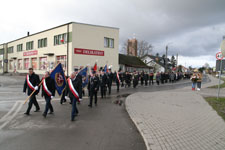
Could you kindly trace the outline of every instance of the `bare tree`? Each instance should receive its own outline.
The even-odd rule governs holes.
[[[137,53],[138,57],[141,57],[147,54],[150,54],[153,50],[153,46],[146,41],[142,40],[140,41],[138,41],[137,49]]]
[[[121,51],[119,51],[123,54],[127,54],[127,50],[128,42],[128,38],[127,40],[123,42]]]

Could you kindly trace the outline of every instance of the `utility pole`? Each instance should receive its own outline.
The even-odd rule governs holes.
[[[166,45],[166,56],[165,60],[166,58],[165,63],[165,72],[167,72],[168,67],[167,66],[168,61],[167,63],[168,60],[167,58],[168,52],[168,45]]]
[[[176,61],[176,69],[178,66],[178,54],[177,52]]]

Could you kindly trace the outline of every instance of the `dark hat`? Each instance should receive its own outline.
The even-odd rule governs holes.
[[[77,72],[79,70],[76,68],[74,68],[74,71]]]

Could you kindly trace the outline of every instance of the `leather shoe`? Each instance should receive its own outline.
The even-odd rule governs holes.
[[[46,118],[47,114],[43,114],[43,117]]]
[[[23,113],[28,116],[30,115],[30,114],[26,112],[27,113]]]

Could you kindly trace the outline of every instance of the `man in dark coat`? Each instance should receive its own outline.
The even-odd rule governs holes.
[[[33,104],[34,104],[36,108],[35,112],[38,112],[40,109],[39,105],[36,99],[36,96],[39,92],[39,86],[38,88],[40,81],[40,79],[38,75],[37,75],[33,72],[33,68],[29,68],[29,72],[28,75],[27,75],[24,83],[23,92],[26,93],[26,88],[27,90],[27,94],[29,97],[34,90],[35,90],[34,94],[30,97],[27,110],[24,114],[29,115]]]
[[[142,71],[140,75],[141,84],[143,87],[144,81],[144,71]]]
[[[54,80],[50,77],[50,73],[47,71],[46,71],[44,79],[43,77],[42,86],[42,97],[44,96],[46,103],[45,110],[43,114],[44,117],[46,117],[49,109],[50,109],[50,113],[48,114],[52,114],[54,111],[51,103],[51,99],[55,96],[55,84]]]
[[[71,74],[70,78],[68,78],[66,88],[66,95],[70,94],[69,95],[69,97],[72,102],[72,108],[71,117],[71,121],[74,121],[76,115],[79,113],[77,108],[76,103],[81,101],[82,99],[82,81],[79,76],[78,73],[78,69],[74,69],[76,70]]]
[[[111,88],[113,79],[113,72],[112,74],[111,69],[109,69],[109,73],[107,74],[108,78],[108,83],[107,81],[108,89],[108,93],[110,96],[111,92]]]
[[[149,76],[149,85],[153,84],[152,85],[154,84],[153,77],[154,79],[154,73],[152,71]]]
[[[106,97],[106,90],[107,78],[106,74],[102,69],[101,67],[100,69],[100,74],[101,72],[100,76],[99,81],[100,79],[99,83],[100,81],[101,96],[101,98]]]
[[[148,84],[149,77],[147,72],[145,72],[144,75],[145,86],[149,85]]]
[[[88,89],[90,92],[90,102],[88,106],[91,108],[92,108],[93,98],[94,95],[95,99],[95,106],[97,106],[97,93],[99,89],[99,79],[96,73],[96,71],[93,71],[93,76],[91,76],[88,84]]]
[[[138,80],[139,76],[135,70],[134,72],[133,76],[134,74],[133,79],[133,86],[135,89],[138,84]]]
[[[116,83],[117,88],[117,92],[119,92],[120,82],[121,82],[120,77],[120,72],[118,71],[117,73],[115,70],[114,75],[114,79]]]

